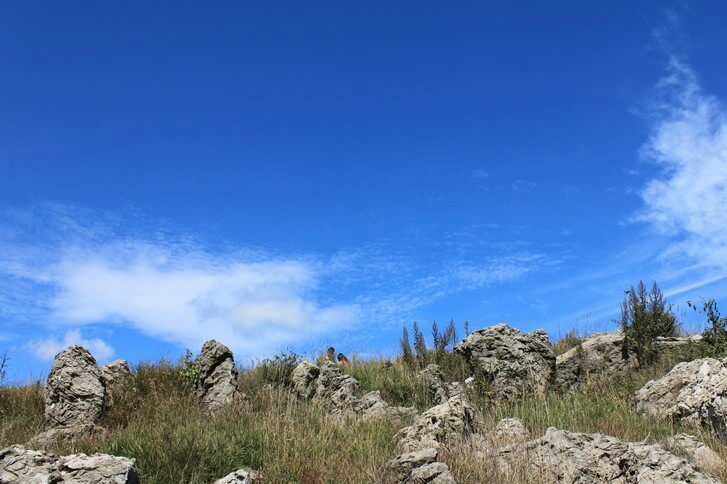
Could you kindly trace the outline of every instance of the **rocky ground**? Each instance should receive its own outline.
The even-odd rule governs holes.
[[[643,369],[625,350],[621,332],[595,334],[558,355],[544,331],[526,333],[502,324],[471,333],[448,353],[409,366],[400,361],[355,361],[347,370],[330,361],[313,362],[281,358],[248,371],[237,369],[232,352],[218,341],[207,341],[195,361],[138,366],[133,373],[123,359],[100,367],[88,350],[75,345],[56,356],[46,383],[24,387],[7,387],[0,389],[0,483],[10,483],[263,482],[483,483],[488,482],[668,482],[713,483],[726,479],[727,359],[702,358],[699,338],[672,338],[658,342],[664,353],[657,364]]]

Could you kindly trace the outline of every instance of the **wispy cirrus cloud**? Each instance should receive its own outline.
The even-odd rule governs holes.
[[[727,109],[722,101],[704,92],[692,68],[677,58],[671,58],[667,75],[657,85],[660,96],[655,108],[655,123],[651,136],[643,148],[643,157],[661,169],[660,173],[650,180],[640,193],[644,206],[636,215],[637,220],[648,223],[658,231],[673,238],[674,242],[663,255],[668,258],[687,257],[692,264],[696,263],[705,267],[718,268],[727,276],[727,170]]]

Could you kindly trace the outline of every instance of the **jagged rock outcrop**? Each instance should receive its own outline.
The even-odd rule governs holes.
[[[68,348],[57,355],[51,368],[45,389],[45,421],[47,430],[31,439],[35,445],[45,446],[60,438],[66,438],[90,432],[94,429],[106,406],[106,391],[100,371],[94,358],[88,350],[78,345]]]
[[[428,448],[402,454],[388,461],[377,471],[376,484],[410,484],[423,483],[446,484],[456,484],[454,477],[446,464],[437,461],[439,452],[433,448]]]
[[[100,367],[101,376],[107,392],[121,389],[125,385],[133,378],[128,362],[123,359],[118,359]]]
[[[727,359],[704,358],[678,364],[663,377],[646,383],[635,395],[636,407],[638,411],[666,418],[704,426],[713,430],[722,437],[727,437],[726,419],[727,415]]]
[[[333,415],[343,415],[354,411],[359,401],[359,396],[361,393],[360,386],[357,380],[350,375],[342,372],[339,366],[334,363],[326,360],[322,365],[320,373],[316,383],[317,387],[313,398],[319,405],[329,413]]]
[[[476,419],[473,407],[461,396],[454,396],[444,403],[435,406],[427,410],[417,417],[412,425],[403,428],[396,434],[395,438],[400,446],[407,451],[412,451],[424,448],[438,448],[443,444],[451,444],[464,441],[477,432],[479,425]]]
[[[295,395],[299,398],[308,399],[312,398],[315,393],[316,389],[315,383],[320,373],[320,368],[307,360],[303,360],[296,366],[291,375],[292,388]]]
[[[311,399],[327,412],[332,415],[341,417],[355,415],[361,416],[365,418],[393,418],[404,421],[416,415],[416,409],[412,407],[402,407],[394,406],[383,400],[379,391],[374,391],[363,394],[358,381],[350,375],[342,371],[340,366],[330,361],[325,361],[320,368],[305,360],[296,366],[291,377],[293,393],[300,398]]]
[[[214,484],[253,484],[259,482],[263,482],[259,478],[257,472],[245,469],[240,469],[221,478],[214,482]]]
[[[209,411],[213,412],[234,402],[246,399],[245,395],[240,391],[238,383],[238,373],[234,363],[234,358],[230,349],[215,340],[209,340],[203,346],[200,354],[196,361],[199,367],[198,385],[197,396],[202,406]]]
[[[674,482],[698,484],[715,484],[722,481],[697,470],[685,459],[672,454],[657,444],[647,444],[640,442],[624,442],[611,436],[570,432],[550,427],[543,437],[526,443],[507,446],[498,453],[498,464],[501,471],[506,475],[517,469],[527,469],[528,475],[538,476],[543,482],[576,483],[606,482],[615,483],[661,483]]]
[[[62,483],[75,484],[134,484],[138,483],[138,476],[136,472],[134,459],[103,454],[76,454],[63,457],[58,457],[44,452],[26,449],[22,446],[12,446],[0,451],[0,483],[11,484],[37,483],[42,484],[58,484]]]
[[[696,334],[697,335],[686,336],[678,337],[680,336],[672,337],[656,337],[656,346],[657,350],[668,350],[683,347],[692,344],[697,344],[701,343],[705,340],[702,335]]]
[[[503,398],[517,396],[523,391],[533,391],[541,393],[554,382],[556,358],[550,341],[545,331],[539,330],[521,335],[520,331],[505,324],[499,324],[494,326],[473,332],[464,340],[455,346],[455,351],[464,356],[475,374],[479,374],[487,381],[491,382],[496,397]]]
[[[638,367],[638,361],[635,356],[627,353],[624,345],[625,337],[621,330],[608,333],[598,333],[589,337],[579,345],[558,356],[556,360],[556,384],[564,389],[585,382],[590,375],[621,373]]]
[[[694,436],[684,433],[680,433],[668,438],[666,441],[665,446],[669,451],[690,461],[697,469],[715,474],[723,470],[727,469],[727,463],[712,449]]]
[[[445,383],[443,374],[438,364],[430,364],[419,372],[419,378],[421,382],[425,387],[427,392],[427,400],[435,405],[446,402],[449,397],[447,385]]]

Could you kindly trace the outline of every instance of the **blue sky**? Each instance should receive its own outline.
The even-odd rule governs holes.
[[[505,321],[524,330],[544,328],[555,338],[574,326],[583,331],[610,330],[625,288],[641,279],[658,281],[682,312],[686,300],[713,297],[727,302],[727,41],[724,2],[602,2],[416,3],[286,2],[194,4],[12,2],[0,8],[0,346],[11,356],[9,377],[20,382],[44,375],[54,354],[68,344],[85,343],[102,362],[121,356],[133,362],[178,357],[186,346],[196,351],[208,337],[228,343],[242,364],[288,349],[309,355],[330,344],[351,355],[394,354],[403,324],[469,320],[473,329]],[[688,328],[698,327],[700,319],[686,311],[682,318]]]

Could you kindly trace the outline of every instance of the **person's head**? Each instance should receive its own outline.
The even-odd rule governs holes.
[[[348,360],[344,354],[342,353],[338,353],[337,358],[338,361],[341,362],[348,362]]]
[[[334,347],[330,346],[327,351],[327,358],[332,361],[335,359],[335,351]]]

